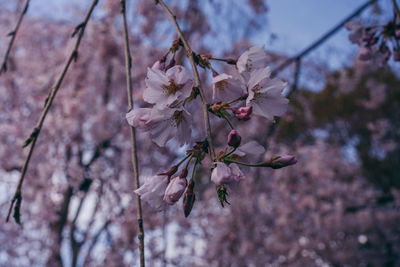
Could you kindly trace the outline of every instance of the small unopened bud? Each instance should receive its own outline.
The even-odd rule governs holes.
[[[234,111],[236,118],[238,118],[240,120],[249,120],[252,113],[252,106],[248,106],[250,107],[241,107]]]
[[[240,145],[241,141],[241,137],[237,131],[235,130],[231,130],[228,136],[227,142],[229,146],[236,148]]]
[[[193,180],[191,180],[184,195],[183,202],[183,206],[185,217],[187,217],[189,216],[194,204],[196,196],[195,195],[193,190],[194,188],[194,184],[195,184]]]
[[[297,162],[297,160],[295,156],[293,155],[286,155],[282,156],[276,157],[270,160],[270,167],[274,169],[277,169],[292,165],[296,164]]]
[[[400,61],[400,50],[393,50],[392,54],[394,62],[395,61]]]
[[[172,178],[165,191],[164,198],[163,198],[166,203],[170,205],[172,205],[176,203],[180,198],[184,192],[187,185],[187,181],[186,178],[183,178],[179,176]]]
[[[398,38],[400,38],[400,29],[396,29],[398,30],[395,30],[395,36]]]

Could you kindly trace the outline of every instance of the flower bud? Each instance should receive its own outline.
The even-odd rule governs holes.
[[[395,61],[400,61],[400,50],[393,50],[392,54],[394,62]]]
[[[240,120],[249,120],[252,113],[252,106],[248,106],[250,107],[241,107],[234,111],[235,113],[236,118],[238,118]]]
[[[164,198],[163,198],[166,203],[170,205],[172,205],[178,201],[184,192],[187,185],[187,181],[186,178],[183,178],[179,176],[172,178],[165,191]]]
[[[297,160],[295,156],[293,155],[286,155],[282,156],[279,156],[272,159],[271,159],[270,163],[270,167],[274,169],[278,169],[284,167],[296,164],[297,162]]]
[[[395,32],[395,36],[398,38],[400,38],[400,29],[396,29]]]
[[[228,136],[227,142],[229,146],[236,148],[240,145],[241,141],[241,137],[237,131],[235,130],[231,130]]]
[[[184,195],[183,202],[183,206],[185,217],[187,217],[189,216],[195,201],[196,196],[195,195],[193,191],[194,185],[195,184],[193,180],[191,180],[189,184],[186,192]]]

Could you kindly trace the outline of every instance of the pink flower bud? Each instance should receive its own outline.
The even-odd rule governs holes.
[[[252,113],[252,106],[248,106],[250,107],[241,107],[234,111],[235,113],[236,118],[238,118],[240,120],[249,120]]]
[[[227,142],[229,146],[236,148],[240,145],[241,141],[241,137],[237,131],[235,130],[231,130],[228,136]]]
[[[166,203],[170,205],[172,205],[178,201],[184,192],[187,185],[187,181],[186,178],[183,178],[179,176],[172,178],[165,191],[164,198],[163,198]]]
[[[396,29],[395,32],[395,36],[398,38],[400,38],[400,29]]]
[[[285,156],[280,156],[272,159],[270,167],[274,168],[272,169],[277,169],[288,166],[293,165],[297,163],[297,160],[295,156],[293,155],[283,155]]]
[[[393,50],[392,54],[394,62],[395,61],[400,61],[400,50]]]
[[[362,45],[360,48],[359,52],[358,53],[358,59],[363,61],[370,60],[372,55],[371,49],[370,48],[365,46],[366,45]]]

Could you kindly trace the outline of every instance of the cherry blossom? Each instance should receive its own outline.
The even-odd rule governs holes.
[[[140,195],[142,200],[146,202],[151,206],[158,210],[162,209],[163,203],[163,199],[165,191],[167,187],[167,183],[168,181],[167,176],[163,175],[159,175],[157,174],[147,179],[143,185],[141,187],[134,191],[136,194]]]
[[[233,99],[238,97],[244,93],[245,92],[241,85],[241,81],[228,74],[223,73],[214,77],[212,81],[213,85],[213,99],[216,100],[221,101]]]
[[[190,142],[191,135],[190,118],[190,114],[185,110],[165,108],[164,109],[136,108],[125,115],[129,124],[142,130],[150,132],[152,141],[162,148],[169,140],[174,138],[180,146]]]
[[[264,46],[260,45],[261,46],[254,46],[250,48],[241,55],[238,60],[236,65],[239,72],[241,74],[247,75],[254,70],[265,67],[267,64],[267,60],[268,60],[266,52],[264,50]]]
[[[220,162],[216,163],[217,167],[213,169],[211,176],[211,181],[218,186],[224,184],[230,184],[245,179],[245,177],[237,165],[238,164],[230,164],[229,166],[224,163]]]
[[[163,108],[167,106],[175,105],[180,103],[190,96],[192,90],[193,84],[193,80],[190,74],[186,68],[182,66],[178,65],[169,69],[165,72],[158,69],[148,68],[147,76],[146,81],[146,88],[143,93],[143,99],[147,102],[155,105],[156,108]]]
[[[253,113],[257,115],[262,116],[272,121],[274,120],[274,116],[281,116],[286,112],[289,100],[283,96],[282,91],[286,87],[287,83],[282,81],[277,78],[271,79],[270,76],[271,74],[269,66],[261,69],[258,69],[250,73],[250,77],[247,86],[248,91],[249,95],[246,101],[246,105],[253,107]]]

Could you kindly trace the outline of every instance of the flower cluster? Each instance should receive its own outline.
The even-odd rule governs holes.
[[[207,103],[208,112],[227,121],[231,129],[227,138],[226,147],[213,157],[211,177],[211,181],[215,184],[222,207],[227,202],[227,190],[232,185],[238,183],[246,178],[239,165],[262,167],[280,168],[296,163],[296,159],[291,156],[276,157],[266,162],[252,164],[243,162],[247,156],[253,155],[258,156],[264,153],[265,149],[254,140],[246,142],[242,145],[242,138],[229,119],[236,118],[238,122],[248,120],[254,115],[263,117],[273,122],[275,116],[280,116],[285,113],[288,105],[288,99],[282,94],[287,82],[271,77],[271,71],[267,64],[267,55],[264,50],[263,46],[254,46],[243,53],[237,60],[227,59],[222,61],[235,66],[231,74],[224,73],[218,74],[211,65],[212,56],[198,55],[194,54],[196,65],[213,72],[212,91],[213,103]],[[198,92],[194,85],[194,80],[185,66],[175,65],[174,55],[181,45],[179,40],[174,42],[166,56],[156,62],[147,70],[146,87],[143,92],[143,100],[152,107],[135,108],[125,115],[129,124],[138,129],[148,132],[153,142],[160,146],[164,146],[169,140],[174,139],[178,145],[191,144],[192,115],[187,111],[187,105],[196,98]],[[209,139],[197,143],[186,151],[186,157],[167,171],[151,177],[136,191],[143,199],[158,210],[162,209],[166,204],[173,205],[183,196],[184,211],[185,217],[189,215],[195,201],[194,184],[194,175],[197,167],[209,152]],[[187,181],[188,169],[193,160],[192,175]],[[167,55],[172,52],[172,57],[167,65]],[[179,176],[173,175],[181,169]],[[185,162],[184,168],[180,166]]]
[[[390,21],[382,26],[375,25],[373,26],[364,26],[360,20],[347,22],[345,26],[350,32],[349,38],[351,42],[359,45],[360,47],[358,54],[358,59],[363,61],[372,60],[382,64],[387,62],[392,54],[393,61],[400,61],[400,48],[399,44],[400,36],[400,24],[393,21]]]

